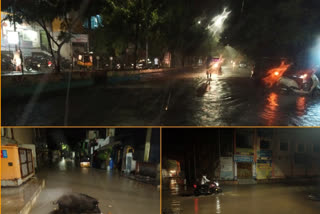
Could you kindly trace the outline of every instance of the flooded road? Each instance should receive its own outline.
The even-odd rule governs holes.
[[[284,94],[255,85],[250,78],[250,69],[223,67],[222,76],[207,82],[204,70],[196,69],[192,71],[170,72],[147,74],[142,74],[139,81],[134,81],[125,83],[81,89],[74,89],[70,90],[69,108],[66,112],[66,97],[65,92],[42,95],[36,99],[7,99],[2,101],[2,125],[10,126],[17,125],[64,125],[65,117],[68,125],[132,125],[137,126],[141,125],[196,126],[230,126],[234,125],[273,126],[320,126],[320,96],[303,96]]]
[[[67,193],[80,193],[88,195],[98,200],[101,212],[105,214],[121,214],[125,213],[140,214],[158,214],[160,210],[160,196],[157,187],[132,180],[120,176],[116,173],[90,168],[77,168],[72,160],[62,160],[56,167],[43,171],[37,174],[38,177],[46,180],[46,186],[42,191],[30,213],[33,214],[48,214],[58,206],[53,204],[58,198]]]
[[[163,190],[163,214],[226,214],[230,214],[234,213],[241,214],[271,214],[278,214],[289,213],[298,214],[302,213],[307,214],[314,214],[319,213],[320,207],[320,201],[312,201],[307,198],[309,193],[315,190],[313,186],[303,185],[266,184],[260,184],[258,185],[245,185],[223,186],[223,193],[217,195],[203,196],[197,197],[189,195],[190,196],[182,196],[178,194],[176,188]]]

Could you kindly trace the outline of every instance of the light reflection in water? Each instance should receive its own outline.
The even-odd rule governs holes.
[[[179,191],[179,187],[177,182],[176,179],[171,179],[170,182],[170,186],[171,194],[174,195],[178,195]]]
[[[59,162],[58,166],[60,171],[65,171],[66,169],[66,162],[64,157],[61,158],[63,159]]]
[[[271,92],[267,98],[267,103],[266,103],[262,117],[266,120],[268,126],[273,124],[276,117],[277,116],[276,113],[277,110],[279,105],[278,104],[278,95],[276,93],[272,92],[272,94]]]
[[[172,213],[176,214],[180,214],[181,212],[181,202],[177,200],[172,200],[171,205],[171,207]]]
[[[199,210],[198,203],[198,198],[195,198],[194,201],[194,213],[197,214],[198,214],[198,208]]]
[[[304,97],[298,97],[296,104],[297,108],[297,115],[299,116],[303,116],[305,114],[306,102],[306,98]]]
[[[222,213],[221,212],[220,200],[219,197],[216,197],[216,213],[218,214]]]

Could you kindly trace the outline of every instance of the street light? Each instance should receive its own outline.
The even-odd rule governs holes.
[[[201,21],[199,19],[198,24],[201,24]]]
[[[211,20],[212,22],[212,24],[208,26],[208,29],[215,34],[222,31],[223,29],[223,25],[225,21],[228,17],[231,12],[232,11],[227,11],[226,12],[227,8],[224,8],[223,12],[220,14],[216,16]]]

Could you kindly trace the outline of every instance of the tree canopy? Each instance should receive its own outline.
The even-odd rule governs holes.
[[[320,8],[320,2],[316,0],[307,1],[299,0],[284,0],[280,1],[274,0],[265,1],[261,0],[244,0],[242,5],[242,1],[233,4],[233,10],[231,18],[228,22],[228,29],[223,33],[224,43],[229,44],[252,57],[267,56],[296,57],[305,56],[307,51],[314,43],[319,34],[320,29],[317,27],[320,22],[320,14],[317,9]]]

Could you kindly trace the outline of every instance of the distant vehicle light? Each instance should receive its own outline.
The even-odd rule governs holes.
[[[80,167],[83,168],[90,167],[90,162],[80,162]]]
[[[197,188],[197,185],[195,184],[192,186],[195,188]]]
[[[39,64],[37,64],[37,67],[40,68],[42,66]]]

